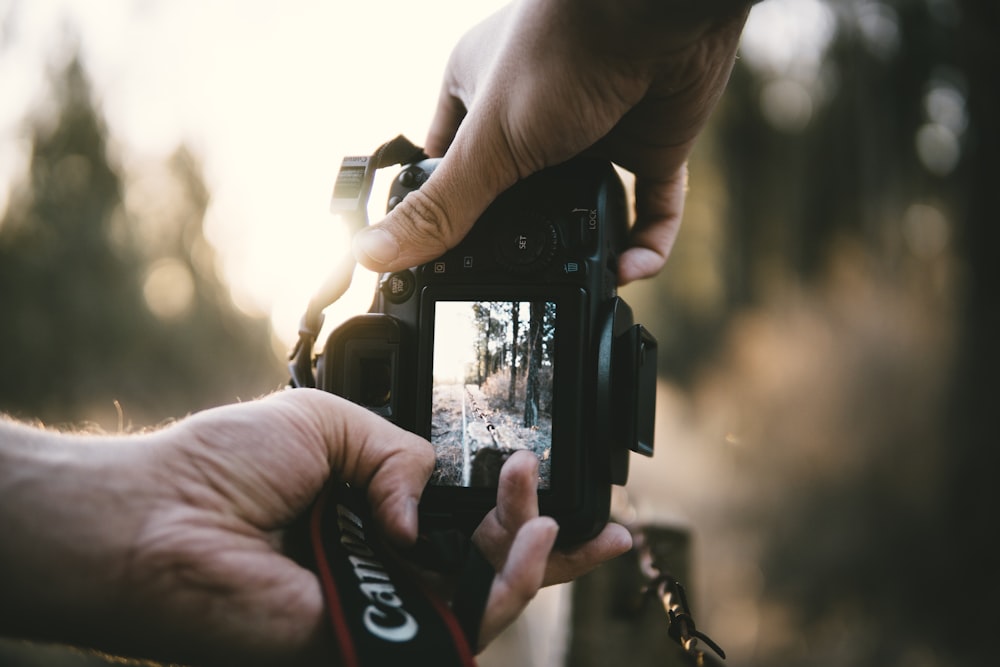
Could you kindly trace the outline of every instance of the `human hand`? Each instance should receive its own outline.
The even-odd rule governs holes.
[[[433,259],[458,243],[496,196],[523,177],[587,151],[610,160],[635,174],[636,220],[618,268],[620,284],[656,274],[666,261],[679,229],[686,188],[686,159],[726,84],[749,5],[738,2],[687,3],[662,0],[521,0],[505,8],[468,32],[454,49],[446,71],[437,111],[425,143],[427,153],[445,157],[425,185],[405,198],[383,221],[359,232],[354,241],[355,256],[365,267],[380,271],[400,270]]]
[[[0,525],[2,532],[0,587],[0,631],[14,636],[90,647],[120,655],[199,665],[333,664],[334,658],[318,577],[284,554],[283,530],[307,509],[332,473],[365,489],[374,518],[390,541],[406,545],[417,538],[417,503],[433,466],[433,450],[424,440],[347,401],[323,392],[302,389],[275,394],[266,399],[204,411],[157,432],[127,437],[61,435],[24,428],[0,429]],[[22,483],[8,486],[5,473],[13,471]]]
[[[434,463],[429,443],[338,397],[301,388],[256,401],[202,412],[160,431],[132,437],[66,436],[0,423],[0,493],[1,565],[0,631],[12,636],[86,646],[121,655],[203,665],[333,664],[334,654],[318,577],[287,556],[282,531],[308,508],[331,474],[366,490],[373,517],[388,541],[404,547],[417,538],[417,503]],[[516,618],[544,580],[567,576],[558,554],[545,566],[557,532],[551,518],[537,518],[534,457],[505,471],[498,509],[484,523],[491,538],[481,543],[499,571],[484,615],[481,646]],[[592,567],[613,552],[595,548],[582,564]]]
[[[473,535],[473,541],[497,571],[480,631],[480,651],[518,616],[540,587],[569,581],[628,550],[632,544],[631,535],[624,526],[609,523],[600,534],[591,540],[570,550],[551,550],[558,530],[554,519],[539,516],[537,495],[538,459],[528,452],[517,452],[507,460],[501,471],[496,506],[483,520]]]

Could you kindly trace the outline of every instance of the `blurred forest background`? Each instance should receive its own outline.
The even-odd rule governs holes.
[[[692,162],[691,195],[676,252],[658,281],[631,290],[642,314],[664,313],[651,327],[661,341],[662,387],[656,458],[649,470],[633,464],[632,493],[636,503],[669,502],[693,531],[698,626],[724,644],[734,665],[965,665],[990,663],[992,628],[997,627],[1000,578],[996,572],[998,435],[994,420],[1000,334],[997,185],[1000,5],[994,2],[933,0],[823,2],[830,37],[820,60],[776,63],[754,58],[747,42],[726,96]],[[783,20],[766,1],[753,10]],[[656,496],[656,483],[670,489]]]
[[[142,427],[241,397],[250,398],[280,386],[281,367],[273,352],[269,325],[264,318],[252,319],[236,309],[216,271],[215,252],[203,235],[203,222],[210,195],[203,180],[197,156],[181,145],[165,164],[149,164],[136,173],[124,173],[115,160],[114,145],[79,59],[73,59],[63,70],[53,73],[51,106],[26,122],[32,148],[27,178],[15,186],[0,223],[0,301],[3,313],[0,343],[0,411],[50,423],[94,424],[103,428]]]
[[[1000,104],[1000,5],[980,0],[828,0],[811,4],[825,17],[825,41],[815,60],[767,60],[746,43],[727,94],[691,160],[691,190],[681,236],[667,269],[654,281],[627,287],[623,293],[660,341],[661,378],[656,459],[634,463],[629,493],[641,518],[686,522],[694,535],[694,609],[701,628],[729,650],[729,665],[838,666],[989,664],[1000,583],[996,570],[998,433],[993,421],[1000,327],[996,295],[1000,282],[997,168]],[[109,430],[145,427],[211,405],[254,396],[280,386],[284,373],[268,321],[248,316],[233,305],[202,230],[210,196],[197,153],[180,145],[169,161],[125,171],[79,58],[52,71],[50,104],[24,120],[31,162],[0,215],[0,411],[53,424],[96,424]],[[84,665],[92,658],[49,651],[26,652],[0,644],[0,665]],[[780,3],[767,0],[753,10],[780,22]]]

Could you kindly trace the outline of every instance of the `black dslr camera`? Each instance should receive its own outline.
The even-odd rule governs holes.
[[[316,362],[316,386],[360,404],[400,426],[428,439],[436,448],[437,464],[421,502],[421,531],[458,528],[469,535],[495,503],[497,479],[502,463],[515,451],[526,448],[539,458],[539,501],[541,512],[558,520],[561,544],[575,543],[596,535],[609,519],[611,485],[627,482],[629,450],[652,456],[656,369],[656,340],[634,321],[630,307],[616,295],[616,265],[626,240],[627,220],[623,185],[609,162],[578,158],[520,181],[495,201],[459,245],[431,263],[381,276],[369,313],[349,319],[332,332]],[[390,210],[428,179],[439,160],[426,158],[404,166],[391,186],[388,204]]]

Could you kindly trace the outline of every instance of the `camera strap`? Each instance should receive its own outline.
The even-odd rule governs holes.
[[[404,556],[415,565],[446,574],[458,574],[456,593],[451,607],[430,590],[422,586],[412,572],[368,528],[373,525],[363,493],[345,484],[331,482],[313,507],[309,519],[309,540],[315,568],[321,582],[330,622],[343,665],[347,667],[370,667],[399,664],[431,664],[444,666],[475,667],[474,652],[479,643],[478,634],[495,574],[491,564],[466,535],[459,532],[440,531],[422,535],[416,547]],[[384,167],[418,162],[427,158],[423,150],[401,135],[379,147],[371,156],[344,157],[333,191],[330,210],[344,218],[352,234],[368,225],[367,207],[375,172]],[[298,340],[290,355],[291,386],[316,387],[311,353],[323,323],[323,311],[348,290],[356,263],[349,248],[312,299],[300,323]]]
[[[355,233],[368,225],[367,207],[376,170],[386,167],[416,162],[428,158],[425,152],[402,135],[382,144],[371,156],[350,156],[343,158],[334,187],[330,206],[331,212],[339,215],[346,222],[351,233]],[[356,263],[349,246],[342,256],[333,265],[333,271],[311,299],[299,326],[299,338],[290,355],[289,368],[294,387],[316,387],[312,371],[312,350],[323,324],[323,310],[339,299],[349,288]]]
[[[309,534],[316,571],[320,579],[341,664],[347,667],[379,667],[383,665],[430,664],[446,667],[475,667],[473,652],[486,598],[456,605],[454,611],[432,591],[421,586],[411,572],[406,569],[370,529],[373,524],[362,491],[341,483],[330,483],[313,507],[309,522]],[[493,572],[491,567],[486,578],[485,572],[476,576],[477,582],[492,582]],[[469,625],[474,626],[468,639],[465,631]]]

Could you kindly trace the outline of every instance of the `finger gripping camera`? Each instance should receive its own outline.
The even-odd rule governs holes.
[[[332,332],[316,362],[316,385],[344,397],[429,440],[436,450],[436,466],[421,502],[421,530],[458,528],[469,534],[496,502],[498,474],[503,462],[517,450],[530,450],[539,460],[539,510],[559,521],[561,544],[578,542],[597,534],[608,520],[612,485],[627,482],[629,450],[652,455],[656,369],[656,340],[634,321],[631,309],[616,293],[616,266],[628,233],[624,187],[609,162],[577,159],[526,178],[498,197],[459,245],[437,259],[417,267],[380,276],[369,313],[349,319]],[[404,166],[389,189],[389,211],[428,180],[439,160],[427,158]]]

